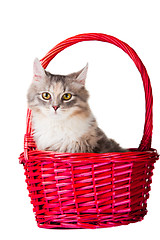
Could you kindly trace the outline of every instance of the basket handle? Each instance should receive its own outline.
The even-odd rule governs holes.
[[[112,44],[120,48],[126,53],[128,54],[135,64],[141,75],[143,83],[145,94],[145,122],[143,136],[139,146],[139,151],[145,150],[149,150],[151,147],[152,132],[153,124],[152,110],[153,102],[152,91],[151,87],[150,80],[145,67],[135,51],[127,44],[112,36],[100,33],[87,33],[83,34],[80,34],[67,39],[63,41],[58,44],[47,53],[44,58],[41,59],[41,63],[44,68],[46,68],[51,60],[59,53],[66,48],[79,42],[86,41],[91,41],[93,40],[107,42]]]

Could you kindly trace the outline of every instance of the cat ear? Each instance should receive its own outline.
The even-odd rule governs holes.
[[[85,85],[85,81],[87,76],[88,68],[88,62],[85,67],[81,70],[78,72],[77,73],[76,79],[80,84]]]
[[[42,80],[40,79],[44,78],[45,74],[45,71],[40,62],[38,58],[35,58],[33,66],[33,70],[34,78],[36,78],[36,80]]]
[[[83,85],[85,85],[85,81],[87,76],[88,68],[88,62],[85,67],[79,71],[77,72],[72,73],[66,76],[70,77],[68,78],[75,79],[73,80]]]

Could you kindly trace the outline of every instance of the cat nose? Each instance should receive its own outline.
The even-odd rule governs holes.
[[[57,106],[53,106],[54,110],[56,111],[59,107],[60,106],[55,105]]]

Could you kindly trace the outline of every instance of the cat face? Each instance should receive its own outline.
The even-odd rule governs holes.
[[[88,69],[88,65],[84,68],[78,72],[67,75],[66,76],[62,75],[54,75],[46,71],[42,68],[41,64],[37,58],[34,62],[34,68],[33,66],[34,74],[33,81],[29,89],[27,97],[28,99],[28,105],[31,110],[36,113],[40,113],[46,116],[57,118],[63,118],[68,116],[72,116],[76,114],[83,114],[88,111],[88,106],[87,101],[89,96],[87,91],[85,87],[85,81]]]

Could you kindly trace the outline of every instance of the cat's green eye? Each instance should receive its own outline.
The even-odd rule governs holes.
[[[49,100],[51,97],[50,93],[46,92],[43,92],[42,94],[42,98],[45,100]]]
[[[67,93],[62,96],[62,100],[65,100],[66,101],[71,99],[72,95],[73,94]]]

